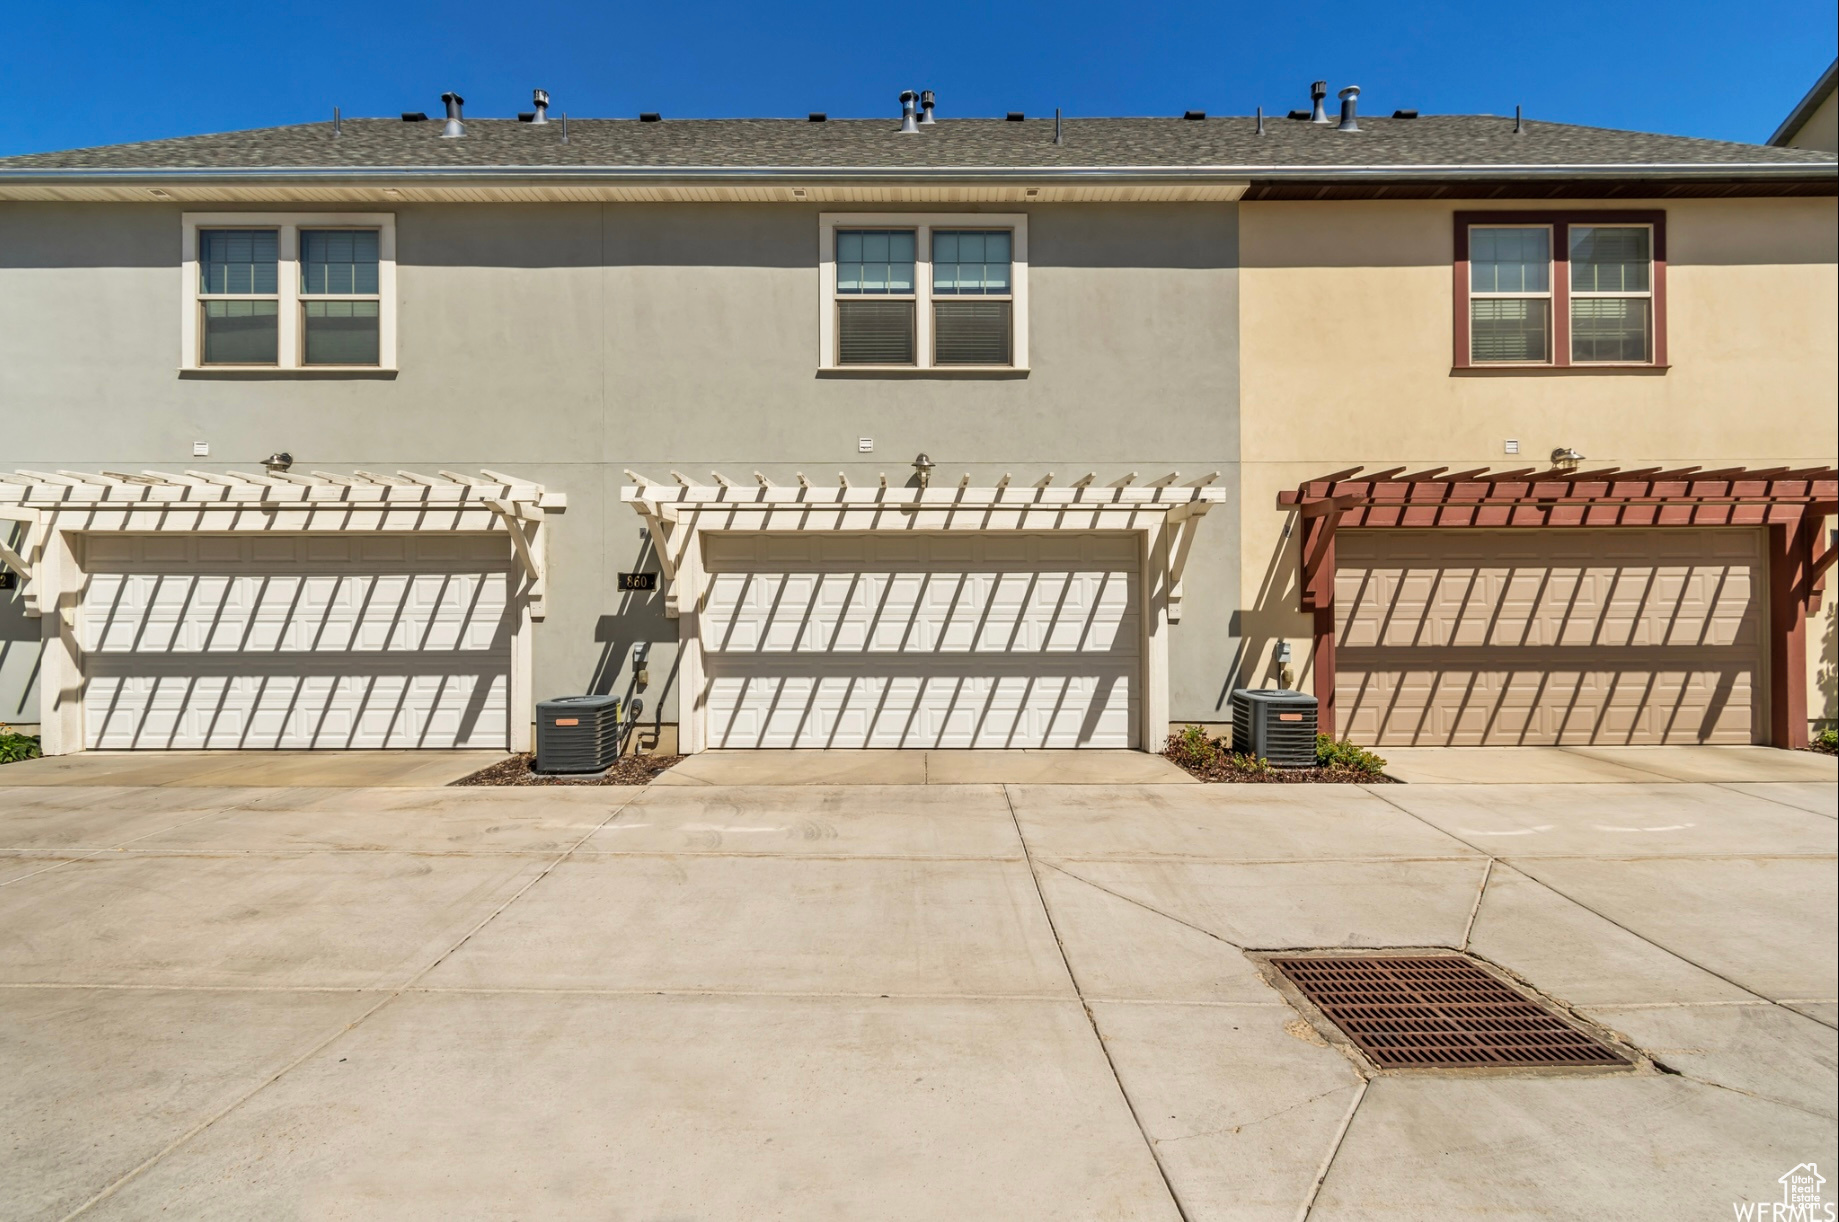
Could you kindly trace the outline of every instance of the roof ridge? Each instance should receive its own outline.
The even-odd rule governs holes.
[[[1358,136],[1269,116],[1261,135],[1252,116],[1214,116],[1202,121],[1169,116],[1063,116],[1064,142],[1047,139],[1048,118],[1018,122],[984,116],[946,117],[920,135],[902,135],[893,117],[834,118],[822,123],[790,117],[692,118],[652,122],[616,117],[570,118],[571,139],[562,144],[559,123],[535,126],[509,117],[470,118],[467,137],[443,140],[440,125],[373,116],[343,118],[339,135],[328,120],[171,137],[0,157],[0,180],[20,181],[27,175],[88,176],[225,173],[233,175],[350,174],[579,173],[591,170],[669,174],[701,169],[754,173],[913,173],[924,177],[953,172],[1103,173],[1380,174],[1556,175],[1793,174],[1823,178],[1836,162],[1830,152],[1531,119],[1524,135],[1513,133],[1511,116],[1444,114],[1405,119],[1373,115]]]

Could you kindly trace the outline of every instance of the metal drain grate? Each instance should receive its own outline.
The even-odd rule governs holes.
[[[1379,1068],[1480,1067],[1578,1067],[1627,1065],[1627,1058],[1509,986],[1467,958],[1451,955],[1410,957],[1355,956],[1333,957],[1273,957],[1269,960]]]

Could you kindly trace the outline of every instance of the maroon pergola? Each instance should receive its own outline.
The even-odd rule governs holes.
[[[1700,468],[1568,471],[1531,468],[1497,471],[1481,468],[1455,472],[1443,466],[1408,474],[1403,466],[1369,473],[1357,467],[1323,476],[1279,495],[1280,507],[1299,509],[1303,524],[1300,610],[1314,614],[1314,685],[1322,732],[1335,734],[1335,535],[1339,528],[1767,527],[1770,597],[1770,743],[1784,747],[1806,746],[1806,625],[1809,612],[1820,606],[1825,574],[1836,554],[1820,540],[1822,518],[1839,511],[1839,471],[1832,467],[1704,470]]]

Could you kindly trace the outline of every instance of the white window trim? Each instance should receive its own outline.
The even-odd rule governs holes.
[[[1575,315],[1567,319],[1567,342],[1571,345],[1570,364],[1575,367],[1607,366],[1612,367],[1637,367],[1653,364],[1654,344],[1654,260],[1655,226],[1648,222],[1573,222],[1567,230],[1567,244],[1576,232],[1586,229],[1635,228],[1646,230],[1649,236],[1648,289],[1644,291],[1578,291],[1573,278],[1568,285],[1567,310],[1578,300],[1605,299],[1645,300],[1648,304],[1648,358],[1644,361],[1611,360],[1607,361],[1579,361],[1575,355],[1576,333]],[[1567,249],[1567,265],[1571,262]]]
[[[909,213],[873,212],[819,215],[819,261],[821,292],[819,370],[853,373],[894,374],[975,374],[1028,372],[1029,366],[1027,215],[959,212]],[[931,229],[1009,229],[1012,233],[1012,302],[1011,363],[1001,365],[937,365],[933,364],[932,313]],[[912,228],[916,231],[915,302],[915,365],[842,365],[836,360],[836,230],[840,228]]]
[[[395,215],[391,213],[301,213],[257,212],[249,213],[183,213],[182,259],[181,372],[247,374],[253,371],[281,371],[296,375],[396,372],[396,260]],[[377,228],[379,235],[379,359],[376,365],[303,365],[300,339],[302,328],[299,262],[299,230],[319,228]],[[202,360],[199,314],[201,298],[220,295],[200,295],[198,284],[198,230],[218,228],[272,228],[278,230],[278,351],[275,365],[207,365]]]
[[[1470,316],[1466,321],[1472,367],[1530,368],[1549,367],[1556,364],[1557,320],[1555,316],[1557,264],[1556,227],[1553,223],[1475,223],[1468,226],[1472,245],[1474,232],[1490,229],[1503,230],[1545,229],[1548,238],[1547,289],[1542,292],[1528,291],[1476,291],[1471,280],[1468,294]],[[1542,300],[1545,304],[1548,353],[1544,361],[1478,361],[1474,359],[1475,331],[1472,302],[1492,299]],[[1471,270],[1473,265],[1471,244]]]

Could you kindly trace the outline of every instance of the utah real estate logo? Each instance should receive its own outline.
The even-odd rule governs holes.
[[[1732,1204],[1738,1222],[1834,1222],[1839,1216],[1839,1206],[1822,1200],[1824,1179],[1814,1163],[1801,1163],[1780,1177],[1783,1196],[1780,1203],[1746,1202]]]

